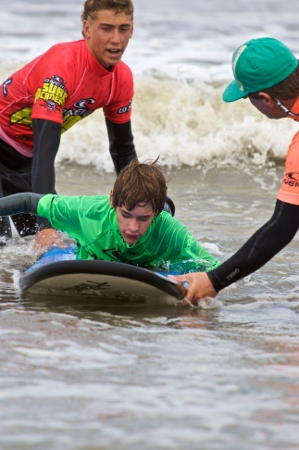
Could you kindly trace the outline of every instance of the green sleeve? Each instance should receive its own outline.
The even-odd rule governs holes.
[[[209,251],[202,247],[192,234],[188,232],[185,237],[182,244],[182,251],[183,259],[192,259],[196,260],[199,265],[207,272],[217,267],[221,264]]]
[[[58,230],[67,232],[72,237],[77,238],[80,233],[80,226],[78,216],[81,210],[80,205],[81,197],[77,196],[61,196],[53,194],[47,194],[39,201],[38,208],[38,214],[43,217],[47,218],[51,225]]]
[[[51,206],[53,199],[56,196],[53,194],[49,194],[42,196],[38,203],[37,208],[37,213],[39,216],[47,218],[49,222],[53,225],[51,221]]]
[[[195,270],[202,271],[209,271],[217,267],[221,264],[210,252],[200,245],[200,244],[196,239],[184,225],[176,219],[172,217],[167,213],[163,214],[162,211],[163,227],[164,231],[163,238],[160,242],[163,246],[163,239],[167,244],[167,248],[164,254],[164,260],[168,260],[171,263],[180,263],[184,260],[184,272]]]

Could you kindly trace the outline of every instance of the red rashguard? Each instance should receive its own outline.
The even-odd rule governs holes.
[[[11,145],[26,157],[32,157],[33,141],[32,119],[40,119],[53,121],[62,125],[62,132],[66,131],[78,121],[86,117],[99,108],[103,108],[104,116],[111,122],[118,124],[128,123],[131,116],[131,104],[133,96],[133,78],[130,68],[121,61],[110,70],[106,70],[94,57],[87,48],[85,40],[57,44],[16,72],[3,83],[0,93],[0,126],[8,138]]]

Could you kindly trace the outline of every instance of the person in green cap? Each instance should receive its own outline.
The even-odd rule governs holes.
[[[57,229],[64,232],[77,241],[76,250],[76,259],[116,261],[167,271],[170,263],[182,264],[179,271],[190,270],[210,270],[221,263],[200,245],[188,229],[168,212],[163,210],[167,192],[167,186],[164,173],[155,160],[153,163],[142,163],[135,160],[121,170],[117,178],[109,196],[63,196],[52,194],[17,193],[0,199],[0,215],[6,216],[21,213],[30,213],[47,219],[54,229],[42,229],[36,238],[39,250],[43,250],[50,245],[64,246]]]
[[[297,132],[290,143],[286,159],[284,176],[278,193],[273,215],[260,229],[256,231],[238,251],[226,261],[208,273],[194,273],[175,277],[176,281],[188,282],[189,286],[186,301],[196,304],[198,299],[216,296],[219,291],[261,268],[288,244],[292,241],[299,227],[299,132]],[[299,122],[299,68],[297,59],[288,47],[270,36],[251,40],[237,48],[233,54],[232,65],[234,80],[228,85],[223,94],[223,101],[230,102],[247,98],[261,113],[272,119],[290,118]]]

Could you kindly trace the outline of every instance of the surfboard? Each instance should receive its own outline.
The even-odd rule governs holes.
[[[19,277],[19,285],[25,296],[39,294],[54,295],[74,297],[83,296],[87,299],[91,297],[102,303],[108,304],[117,302],[130,303],[178,305],[182,303],[187,291],[184,285],[175,281],[160,273],[137,266],[119,262],[115,262],[95,260],[76,260],[73,246],[62,249],[57,247],[53,248],[46,253]]]

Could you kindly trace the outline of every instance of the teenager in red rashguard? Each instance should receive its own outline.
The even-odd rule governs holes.
[[[73,42],[59,43],[6,79],[1,87],[0,94],[0,197],[19,192],[55,193],[55,173],[54,162],[59,147],[61,134],[99,108],[103,108],[108,133],[110,153],[117,173],[132,160],[137,158],[131,128],[131,105],[133,97],[133,79],[131,70],[121,59],[133,32],[133,5],[131,0],[86,0],[82,14],[83,32],[84,39]],[[35,218],[21,215],[13,218],[20,235],[34,234],[37,230]],[[0,235],[10,235],[10,225],[1,217]],[[47,226],[46,222],[40,221],[40,226]]]

